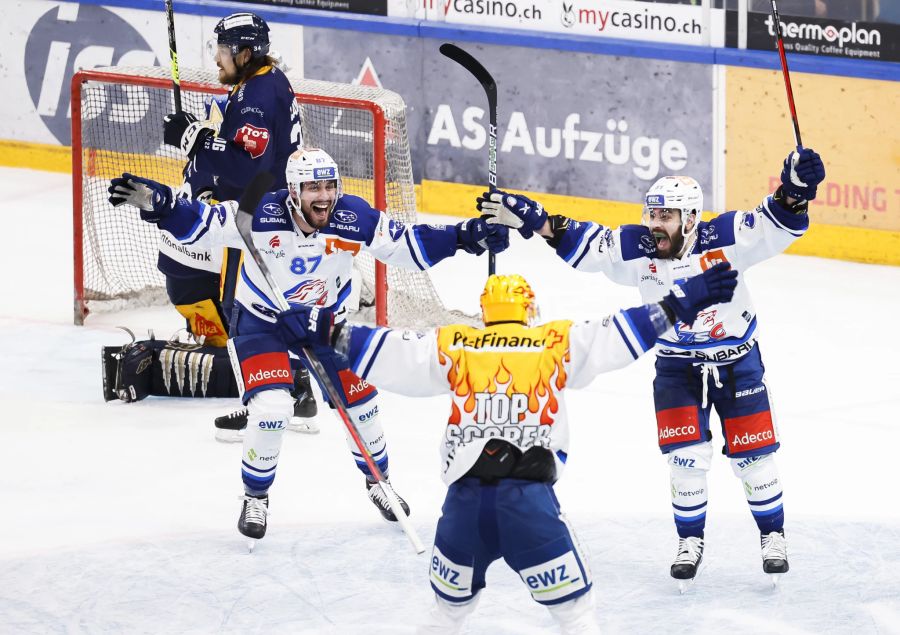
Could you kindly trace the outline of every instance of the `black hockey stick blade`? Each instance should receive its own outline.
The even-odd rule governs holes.
[[[439,48],[440,52],[447,57],[453,60],[468,70],[479,82],[483,87],[488,96],[489,102],[496,104],[497,92],[497,86],[495,81],[490,73],[482,64],[466,51],[450,43],[444,43]]]

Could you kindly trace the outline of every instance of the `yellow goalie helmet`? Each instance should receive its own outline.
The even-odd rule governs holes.
[[[491,275],[487,281],[480,299],[484,324],[489,325],[504,322],[515,322],[530,325],[537,315],[537,307],[534,294],[529,284],[520,274],[509,275]]]

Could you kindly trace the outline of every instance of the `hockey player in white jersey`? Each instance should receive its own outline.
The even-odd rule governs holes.
[[[346,317],[345,299],[351,294],[353,256],[364,250],[388,264],[423,270],[461,250],[478,255],[486,250],[501,251],[508,245],[507,228],[487,226],[483,219],[470,219],[455,225],[405,225],[393,220],[358,197],[343,194],[338,166],[325,151],[309,148],[292,153],[286,167],[287,188],[266,194],[256,209],[252,226],[253,240],[292,310],[280,313],[268,284],[252,258],[243,259],[236,296],[237,306],[228,344],[244,404],[249,409],[248,427],[243,441],[242,474],[245,494],[238,527],[245,536],[258,539],[265,535],[269,488],[273,482],[281,448],[282,434],[293,410],[290,352],[299,353],[298,338],[305,336],[310,310],[318,307],[340,324]],[[127,173],[111,181],[110,202],[114,205],[129,203],[141,209],[141,217],[169,232],[182,244],[204,248],[228,246],[242,248],[244,244],[234,221],[238,203],[229,200],[215,205],[176,198],[169,187]],[[372,456],[386,477],[388,473],[388,456],[374,387],[356,375],[348,366],[346,360],[324,342],[313,347],[344,402]],[[365,475],[369,498],[387,520],[397,521],[355,445],[347,439],[359,468]]]
[[[436,531],[429,575],[436,601],[428,622],[418,632],[444,635],[459,632],[485,586],[485,570],[501,556],[520,576],[536,602],[546,605],[564,633],[598,633],[593,613],[590,569],[559,507],[553,488],[567,461],[569,440],[565,388],[587,386],[598,374],[625,366],[653,347],[656,338],[678,320],[690,325],[699,311],[732,298],[738,275],[724,263],[678,285],[660,301],[618,312],[601,319],[577,323],[565,319],[532,326],[537,307],[529,284],[519,275],[490,275],[480,299],[485,329],[453,324],[424,333],[351,325],[339,326],[331,338],[361,379],[408,396],[451,395],[452,405],[441,449],[442,476],[448,490]],[[318,318],[311,342],[323,336]]]
[[[742,480],[746,498],[761,535],[763,570],[774,578],[788,571],[781,483],[773,455],[780,445],[758,345],[756,315],[745,281],[740,275],[733,301],[701,312],[693,326],[681,321],[657,340],[656,378],[653,385],[659,445],[670,465],[672,503],[679,544],[671,572],[683,591],[693,579],[702,560],[708,491],[707,474],[713,453],[710,426],[711,406],[716,406],[725,440],[723,453],[730,458],[734,474]],[[703,199],[700,185],[691,177],[665,176],[652,185],[645,197],[642,225],[625,225],[613,230],[591,222],[579,222],[560,215],[548,215],[541,205],[525,197],[500,191],[483,194],[477,207],[494,222],[517,228],[525,239],[538,232],[563,260],[580,271],[601,271],[616,283],[637,286],[645,303],[658,300],[673,283],[688,280],[719,263],[728,262],[740,271],[783,251],[809,228],[807,209],[826,173],[819,155],[808,148],[788,155],[781,174],[782,185],[753,211],[723,213],[708,222],[702,221]]]

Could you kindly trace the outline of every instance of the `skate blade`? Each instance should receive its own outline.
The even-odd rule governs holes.
[[[257,539],[249,538],[248,540],[247,538],[247,543],[248,553],[252,554],[254,551],[255,546],[258,541]]]
[[[215,440],[222,443],[239,443],[243,441],[243,435],[238,431],[223,429],[216,429]]]
[[[773,588],[778,588],[778,586],[780,579],[783,574],[779,573],[772,573],[768,575]]]
[[[306,418],[294,417],[292,416],[286,427],[287,430],[304,434],[317,434],[321,431],[317,422],[316,417]]]
[[[679,590],[680,595],[684,595],[693,585],[695,578],[687,580],[676,580]]]

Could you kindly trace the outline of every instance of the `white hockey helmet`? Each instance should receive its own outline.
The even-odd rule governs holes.
[[[329,154],[318,148],[300,148],[291,154],[286,165],[286,179],[290,195],[288,200],[299,210],[300,194],[304,183],[316,181],[336,181],[337,191],[335,202],[343,195],[342,182],[337,164]]]
[[[659,179],[651,186],[647,192],[642,213],[645,225],[647,225],[650,213],[655,209],[676,209],[681,211],[681,228],[683,236],[688,236],[695,230],[703,208],[703,197],[702,190],[699,184],[694,178],[685,176],[666,176]],[[695,214],[693,223],[690,231],[685,231],[685,226],[691,213]]]

